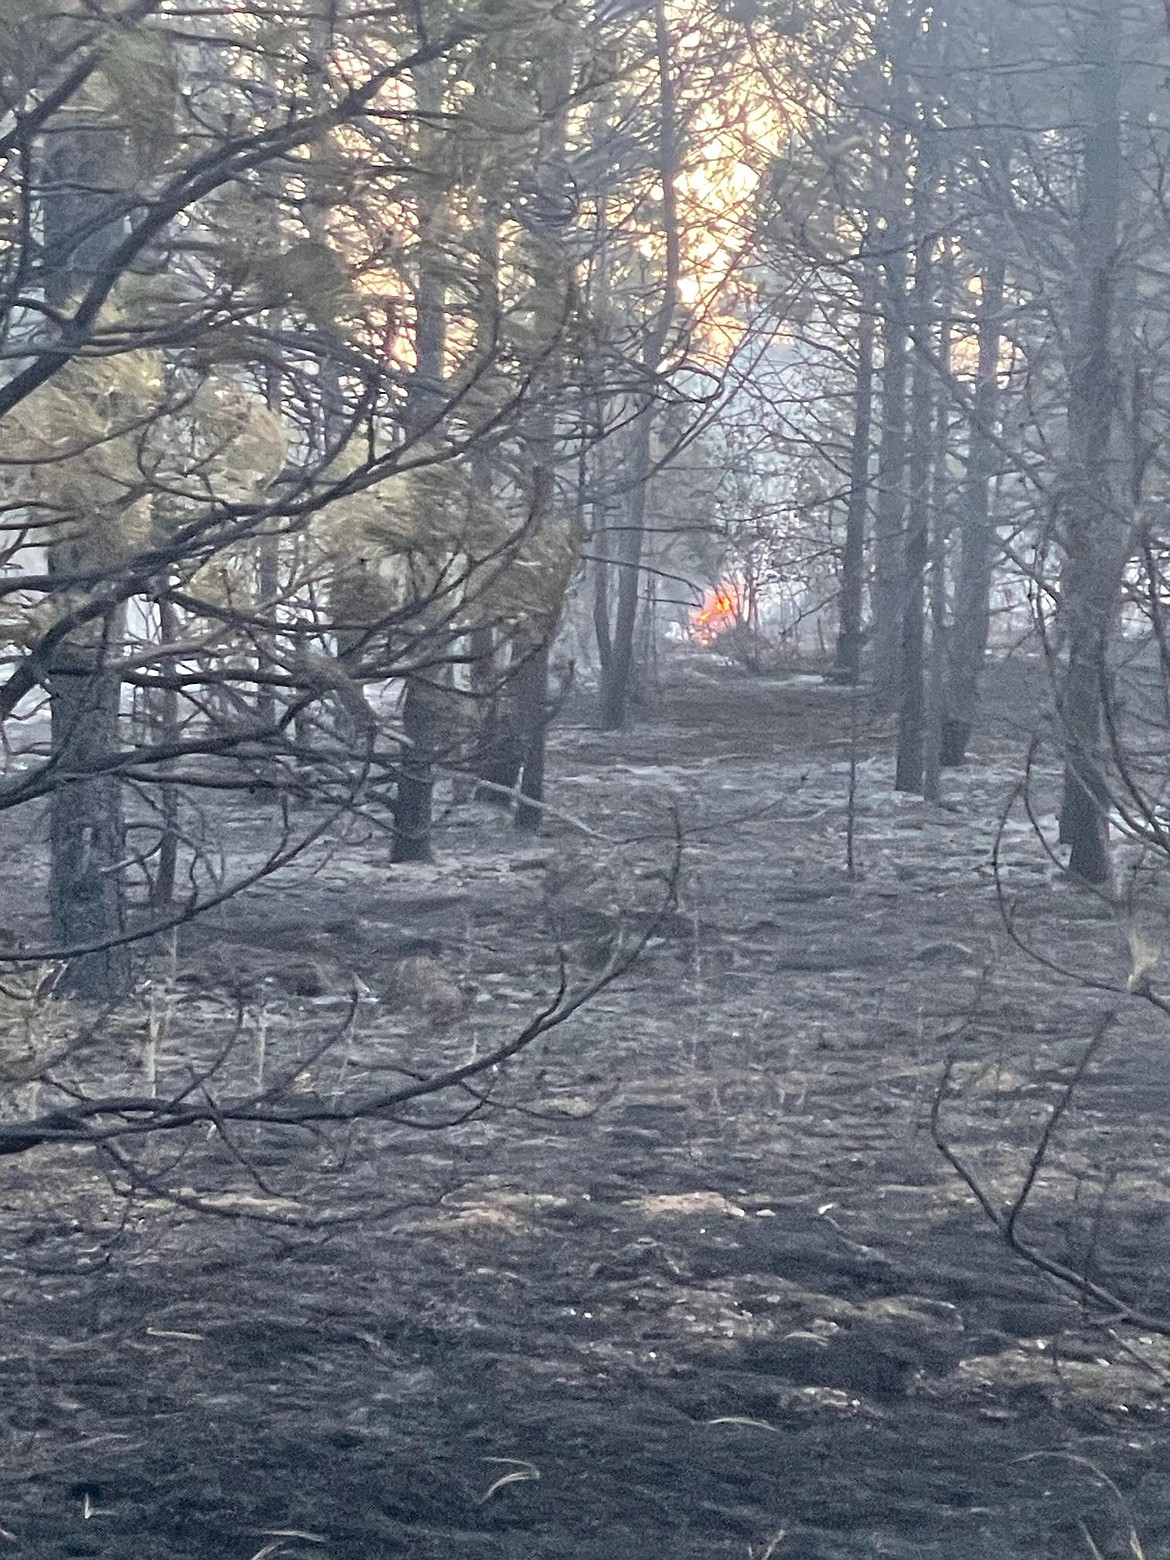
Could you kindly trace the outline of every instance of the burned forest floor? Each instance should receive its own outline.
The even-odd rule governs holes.
[[[1170,1314],[1170,1019],[1126,984],[1134,954],[1152,961],[1170,898],[1158,866],[1122,845],[1113,901],[1064,882],[1019,801],[1004,820],[1041,698],[1035,669],[999,667],[969,765],[945,775],[943,806],[893,793],[890,733],[857,696],[809,677],[751,679],[708,658],[689,659],[631,733],[603,734],[568,711],[553,735],[547,829],[524,839],[496,808],[443,803],[436,864],[389,869],[387,835],[372,816],[336,823],[286,870],[224,904],[156,957],[148,1020],[111,1016],[77,1086],[141,1089],[145,1066],[177,1088],[191,1050],[237,1030],[225,1092],[302,1048],[304,1088],[338,1092],[465,1059],[524,1026],[566,976],[579,988],[642,940],[635,964],[492,1081],[486,1104],[461,1096],[419,1112],[422,1124],[367,1124],[319,1138],[244,1127],[193,1143],[144,1146],[139,1183],[81,1149],[50,1148],[0,1160],[0,1555],[163,1560],[861,1560],[869,1556],[1048,1560],[1170,1554],[1170,1346],[1151,1323]],[[995,1208],[1008,1208],[1033,1175],[1015,1230],[1028,1246],[1144,1313],[1129,1323],[1089,1305],[1011,1252],[933,1140],[931,1116]],[[235,801],[220,818],[229,870],[245,870],[276,825],[262,801]],[[39,893],[44,847],[26,840],[0,867],[14,930]],[[1027,803],[1049,835],[1058,775],[1040,756]],[[1067,1082],[1096,1034],[1096,1051],[1069,1099]]]

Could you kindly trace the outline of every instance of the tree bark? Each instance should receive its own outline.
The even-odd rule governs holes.
[[[907,398],[910,351],[907,285],[909,235],[907,231],[906,204],[910,186],[911,137],[909,127],[909,105],[904,80],[910,31],[908,14],[899,14],[890,47],[891,82],[886,103],[889,143],[881,212],[883,222],[874,242],[881,255],[881,330],[880,423],[874,523],[871,650],[875,708],[884,714],[894,710],[898,702],[906,533]]]
[[[66,948],[97,946],[72,958],[59,988],[83,1000],[112,1003],[126,994],[130,985],[129,946],[115,942],[125,931],[125,835],[120,778],[111,770],[116,761],[121,682],[116,656],[121,613],[106,619],[93,640],[70,639],[58,650],[49,679],[52,759],[58,775],[50,806],[51,860],[49,898],[55,940]]]
[[[503,807],[511,806],[511,794],[518,787],[524,756],[516,707],[517,680],[521,674],[520,657],[513,646],[511,663],[502,675],[494,679],[483,718],[477,749],[475,772],[483,786],[475,792],[476,798]],[[489,670],[484,662],[485,673]]]
[[[550,646],[543,642],[530,652],[516,674],[516,699],[518,726],[522,741],[520,793],[515,818],[516,828],[522,832],[537,833],[542,825],[546,754],[547,725],[550,717],[549,682]]]
[[[862,622],[866,534],[868,521],[874,376],[876,288],[868,265],[862,276],[858,314],[858,345],[855,372],[854,417],[850,446],[850,477],[841,568],[839,623],[832,681],[856,687],[860,679],[863,637]]]
[[[403,732],[406,742],[399,762],[395,795],[391,859],[393,863],[426,862],[432,859],[431,828],[432,821],[434,748],[438,693],[421,678],[411,678],[407,684],[403,707]]]
[[[149,899],[150,908],[161,911],[169,910],[174,902],[179,842],[179,787],[173,779],[163,778],[159,788],[160,835]],[[177,744],[180,738],[179,701],[177,690],[165,688],[158,694],[158,740],[165,745]],[[178,615],[173,603],[164,595],[159,600],[160,641],[163,645],[176,643],[181,635]],[[164,770],[164,776],[173,766],[168,763]]]
[[[619,730],[628,720],[635,666],[635,641],[648,494],[652,473],[652,451],[658,377],[676,309],[681,263],[676,184],[678,173],[678,132],[669,25],[664,0],[655,0],[654,13],[660,113],[658,157],[662,199],[662,228],[665,250],[661,300],[649,329],[641,368],[646,382],[631,430],[631,449],[627,480],[628,504],[616,552],[618,601],[608,664],[604,667],[601,686],[601,727],[606,730]]]
[[[953,296],[953,251],[949,241],[943,255],[940,293],[943,300],[939,326],[939,360],[943,373],[937,378],[934,414],[934,441],[927,593],[929,628],[929,650],[926,669],[926,721],[922,794],[926,801],[941,802],[942,730],[945,711],[945,678],[949,627],[947,619],[947,553],[949,538],[951,407],[951,300]]]
[[[613,648],[610,618],[610,591],[611,569],[609,554],[611,542],[608,520],[608,463],[604,436],[605,412],[600,391],[596,391],[593,398],[596,403],[592,433],[595,447],[593,466],[594,495],[591,507],[590,541],[593,558],[591,566],[592,600],[592,617],[597,647],[600,672],[604,675],[612,657]]]
[[[514,822],[519,832],[537,833],[542,825],[547,729],[551,711],[549,693],[550,629],[539,642],[518,642],[519,665],[514,675],[513,694],[517,735],[516,748],[520,761],[519,798]],[[555,442],[555,414],[551,405],[538,410],[539,427],[530,441],[534,457],[531,525],[537,532],[551,519],[555,495],[555,475],[553,465]]]
[[[914,351],[906,466],[906,537],[902,572],[901,623],[898,662],[898,732],[895,787],[899,791],[921,793],[925,750],[925,575],[929,554],[936,370],[931,358],[936,313],[933,216],[933,160],[929,154],[930,136],[925,127],[920,138],[914,218],[916,237],[912,303]]]
[[[418,199],[418,236],[419,260],[415,288],[415,364],[403,414],[403,428],[408,439],[423,437],[442,414],[444,365],[446,346],[446,288],[436,251],[445,221],[445,196],[436,180]],[[395,795],[391,862],[428,862],[434,857],[431,836],[434,782],[435,732],[442,695],[429,675],[417,674],[407,676],[403,709],[403,733],[407,744],[400,760]],[[434,125],[443,103],[442,67],[433,62],[416,67],[412,73],[420,119],[420,158],[425,174],[440,152]]]
[[[882,359],[880,405],[880,432],[876,484],[871,638],[875,705],[884,712],[895,706],[900,650],[900,605],[903,597],[906,508],[905,486],[907,429],[908,344],[905,314],[905,257],[895,255],[886,260],[882,307]]]
[[[516,724],[515,750],[520,760],[519,782],[520,796],[514,819],[516,828],[523,833],[538,833],[543,821],[547,729],[551,711],[549,689],[550,644],[556,627],[546,626],[538,639],[522,631],[516,642],[517,669],[511,695]],[[563,353],[553,349],[533,378],[530,410],[525,441],[530,462],[531,502],[528,527],[535,536],[552,521],[556,500],[557,409],[563,381]],[[572,56],[567,47],[545,63],[539,93],[543,117],[538,149],[538,166],[555,166],[563,160],[567,135],[567,117],[572,87]],[[555,265],[564,264],[563,254],[550,252],[545,262],[551,276]],[[537,286],[547,285],[548,277],[536,277]]]
[[[986,652],[990,623],[990,595],[993,563],[992,482],[996,455],[994,435],[999,399],[998,376],[1005,269],[1002,259],[992,259],[983,273],[979,325],[978,362],[969,433],[966,471],[961,493],[961,523],[953,623],[949,643],[945,715],[942,734],[941,763],[949,768],[965,761],[978,703],[979,685]]]
[[[617,605],[609,656],[603,670],[601,682],[601,727],[605,730],[619,730],[626,724],[633,694],[635,659],[635,640],[648,492],[651,479],[651,456],[654,419],[652,403],[647,402],[640,408],[631,430],[631,451],[628,480],[631,486],[616,549]]]
[[[115,943],[125,930],[125,830],[123,792],[116,771],[121,690],[117,645],[123,614],[116,613],[58,645],[44,681],[50,700],[52,758],[58,780],[50,799],[50,912],[55,942],[66,948]],[[45,292],[49,304],[62,308],[99,273],[125,232],[114,174],[122,149],[118,132],[100,127],[78,128],[61,134],[50,156],[52,182],[45,192],[42,220],[47,272]],[[57,989],[88,1001],[116,1002],[130,989],[129,947],[117,943],[74,957]],[[76,568],[80,554],[74,542],[60,539],[47,547],[49,571],[68,577]]]
[[[1110,873],[1107,787],[1099,753],[1107,642],[1126,557],[1121,489],[1111,449],[1117,406],[1117,372],[1115,358],[1115,301],[1121,177],[1121,137],[1117,21],[1106,0],[1097,0],[1086,19],[1085,109],[1087,118],[1077,258],[1084,291],[1074,301],[1066,479],[1062,603],[1068,650],[1060,706],[1065,745],[1064,793],[1060,818],[1060,840],[1070,847],[1069,872],[1093,886],[1107,883]]]

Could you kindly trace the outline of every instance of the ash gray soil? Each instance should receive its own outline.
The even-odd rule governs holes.
[[[129,1201],[88,1157],[60,1150],[0,1161],[1,1548],[20,1556],[223,1560],[315,1556],[322,1560],[850,1560],[867,1556],[1058,1560],[1093,1554],[1170,1553],[1170,1349],[1149,1329],[1104,1324],[1008,1252],[932,1143],[927,1124],[946,1062],[955,1063],[944,1128],[998,1204],[1011,1200],[1063,1083],[1103,1012],[1117,1008],[1111,1031],[1057,1136],[1020,1226],[1028,1241],[1150,1311],[1170,1312],[1167,1020],[1124,989],[1132,928],[1155,940],[1166,900],[1157,872],[1132,861],[1128,914],[1061,883],[1021,812],[998,834],[1037,696],[1026,670],[1004,669],[970,768],[947,778],[945,809],[890,794],[888,735],[857,706],[856,879],[846,875],[850,694],[807,680],[751,681],[700,663],[633,733],[614,738],[571,724],[556,733],[551,794],[563,815],[528,843],[482,805],[450,810],[436,867],[388,871],[385,836],[364,824],[190,932],[176,954],[167,1020],[176,1035],[222,1035],[238,998],[265,1017],[247,1033],[240,1069],[326,1034],[356,991],[357,1025],[305,1086],[463,1055],[522,1024],[555,984],[559,938],[575,981],[589,980],[623,937],[653,932],[638,966],[521,1060],[461,1127],[382,1125],[318,1144],[279,1134],[156,1151],[159,1185],[222,1188],[213,1214],[141,1188]],[[142,1037],[129,1024],[91,1064],[116,1079],[142,1067]],[[272,814],[238,805],[225,815],[240,863],[262,845]],[[679,904],[652,926],[678,821],[684,846]],[[28,897],[32,847],[1,868],[11,904]],[[1016,942],[1006,934],[991,861],[998,835]],[[1051,810],[1054,775],[1039,770],[1032,804]]]

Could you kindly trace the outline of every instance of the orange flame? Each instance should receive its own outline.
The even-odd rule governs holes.
[[[739,620],[737,596],[730,584],[720,584],[706,592],[702,606],[692,615],[689,632],[691,637],[703,646],[709,646],[726,630],[736,625]]]

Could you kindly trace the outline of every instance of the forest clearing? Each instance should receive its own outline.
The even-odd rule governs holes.
[[[314,1146],[271,1133],[201,1146],[184,1173],[215,1209],[217,1176],[232,1189],[241,1147],[252,1185],[227,1192],[216,1213],[194,1213],[143,1188],[129,1202],[87,1166],[84,1150],[46,1148],[3,1163],[5,1427],[0,1519],[17,1554],[688,1557],[1064,1556],[1090,1535],[1105,1556],[1127,1554],[1132,1528],[1154,1556],[1169,1537],[1166,1412],[1170,1343],[1080,1305],[1005,1248],[931,1141],[930,1114],[948,1061],[956,1063],[942,1124],[1004,1206],[1015,1192],[1101,1013],[1118,1007],[1028,1200],[1027,1241],[1155,1311],[1165,1295],[1169,1227],[1163,1126],[1165,1020],[1125,990],[1127,919],[1059,880],[1021,829],[1004,851],[1003,879],[1021,935],[1070,968],[1115,983],[1119,996],[1042,969],[1005,935],[990,863],[1036,666],[998,668],[976,760],[948,782],[946,808],[889,789],[889,736],[867,729],[860,738],[856,877],[845,874],[848,760],[831,737],[832,711],[852,695],[806,677],[753,681],[717,664],[688,667],[635,734],[609,735],[567,721],[554,741],[555,781],[577,821],[606,834],[628,870],[658,865],[684,843],[677,911],[628,973],[509,1071],[496,1110],[440,1135],[379,1127],[379,1152],[324,1168]],[[276,976],[262,999],[274,1048],[283,1025],[302,1033],[331,1020],[330,1000],[289,990],[314,958],[335,990],[359,976],[372,992],[345,1047],[353,1067],[378,1066],[435,1023],[414,992],[397,1002],[385,948],[396,936],[430,949],[463,992],[463,1010],[438,1017],[443,1055],[523,1023],[557,979],[545,881],[568,879],[557,891],[572,979],[585,979],[610,886],[579,870],[581,837],[567,822],[519,851],[510,827],[491,808],[453,808],[435,865],[385,875],[378,840],[349,849],[343,873],[330,854],[232,905],[176,965],[174,1025],[189,1056],[194,1032],[231,1012],[231,978],[253,966]],[[142,1036],[126,1037],[112,1088],[141,1088]],[[265,814],[241,808],[237,838],[257,849]],[[1164,913],[1164,880],[1136,913]],[[297,1229],[306,1214],[347,1220]]]

